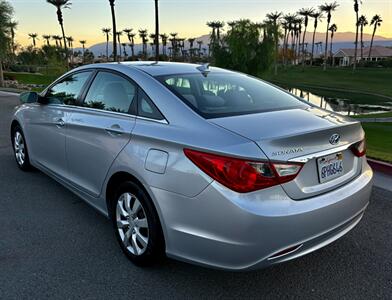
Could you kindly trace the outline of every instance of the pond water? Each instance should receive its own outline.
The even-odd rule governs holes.
[[[290,88],[286,87],[284,88],[293,94],[302,98],[322,108],[345,115],[349,115],[366,114],[386,112],[392,111],[392,99],[385,97],[376,96],[367,94],[343,92],[338,92],[326,90],[321,90],[311,89],[307,90],[296,88]]]

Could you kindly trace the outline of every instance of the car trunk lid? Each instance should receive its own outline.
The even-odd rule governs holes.
[[[348,146],[364,138],[364,134],[359,122],[346,117],[313,107],[284,110],[212,119],[209,120],[217,125],[254,141],[271,161],[287,162],[292,161],[301,161],[306,162],[299,175],[292,181],[282,185],[289,196],[294,199],[302,199],[326,192],[351,180],[361,172],[361,159],[353,155]],[[318,165],[317,159],[333,153],[339,153],[342,157],[344,170],[341,176],[321,183],[319,178]],[[341,138],[337,144],[331,144],[330,139],[336,133]]]

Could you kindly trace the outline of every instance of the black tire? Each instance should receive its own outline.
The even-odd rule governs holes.
[[[19,168],[24,171],[28,171],[32,170],[32,167],[30,163],[29,155],[25,137],[21,128],[18,124],[12,129],[12,133],[11,137],[14,154],[14,157]],[[19,134],[21,138],[23,143],[23,151],[24,155],[23,160],[19,159],[18,158],[17,154],[17,150],[15,146],[16,141],[15,139]]]
[[[149,266],[161,260],[164,256],[165,250],[163,233],[157,213],[152,201],[145,191],[136,184],[130,181],[128,181],[119,185],[117,189],[116,189],[110,202],[110,209],[109,211],[117,241],[125,254],[136,266]],[[117,211],[117,205],[122,195],[127,194],[128,193],[133,194],[140,203],[143,210],[142,217],[144,214],[148,224],[148,241],[143,253],[138,255],[136,255],[129,250],[124,243],[120,235],[120,230],[117,225],[117,216],[121,215]],[[125,229],[121,229],[124,231],[129,231],[130,226]]]

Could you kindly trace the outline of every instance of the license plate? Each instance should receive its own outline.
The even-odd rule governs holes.
[[[319,182],[322,183],[336,178],[341,176],[344,172],[343,163],[343,154],[341,153],[336,153],[334,154],[318,158],[317,160],[319,177]]]

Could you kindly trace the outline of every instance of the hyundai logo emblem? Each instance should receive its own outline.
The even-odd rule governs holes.
[[[339,143],[340,139],[340,135],[338,134],[334,134],[330,137],[329,142],[330,144],[335,145]]]

